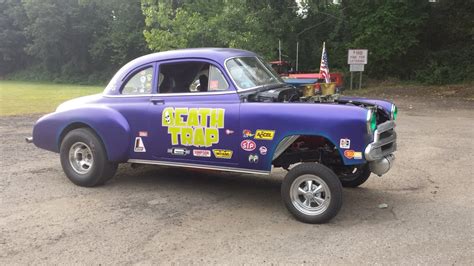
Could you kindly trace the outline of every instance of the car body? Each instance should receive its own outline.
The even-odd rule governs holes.
[[[120,163],[147,164],[259,174],[270,174],[272,167],[283,167],[287,169],[292,165],[303,162],[315,162],[326,166],[338,175],[348,169],[365,166],[380,176],[388,171],[393,161],[393,153],[396,148],[396,135],[394,128],[395,105],[388,101],[346,97],[341,97],[331,102],[303,102],[297,89],[284,83],[256,53],[242,50],[219,48],[201,48],[170,51],[151,54],[135,59],[121,68],[110,81],[103,93],[74,99],[61,104],[56,111],[39,119],[34,127],[32,140],[37,147],[51,151],[65,154],[63,166],[68,177],[85,175],[81,165],[98,150],[103,149],[105,161],[113,165]],[[82,146],[63,147],[67,136],[78,129],[87,129],[91,138],[96,138],[97,142]],[[87,144],[87,138],[80,132],[77,143]],[[101,160],[94,158],[95,163]]]

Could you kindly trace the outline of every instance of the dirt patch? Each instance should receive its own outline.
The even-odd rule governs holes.
[[[134,169],[122,164],[115,178],[104,186],[90,189],[78,187],[69,182],[62,172],[58,155],[37,148],[24,142],[38,116],[0,117],[1,151],[0,190],[0,264],[170,264],[239,264],[243,263],[308,264],[461,264],[470,265],[474,264],[473,241],[474,229],[472,225],[474,214],[472,187],[473,168],[472,153],[465,148],[474,147],[474,130],[472,126],[474,108],[451,96],[428,101],[416,95],[402,96],[403,88],[384,92],[401,107],[396,129],[399,137],[396,166],[383,178],[372,176],[361,188],[344,190],[344,205],[338,216],[327,225],[310,225],[297,222],[285,209],[280,198],[280,183],[286,171],[276,169],[270,177],[184,170],[146,166]],[[388,208],[377,208],[384,203]]]

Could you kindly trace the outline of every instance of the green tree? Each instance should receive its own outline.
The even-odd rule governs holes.
[[[0,75],[2,75],[20,69],[26,65],[27,61],[27,56],[24,50],[27,44],[27,39],[24,33],[24,29],[27,23],[27,17],[20,0],[1,0],[0,3]]]
[[[428,1],[387,1],[362,0],[358,1],[344,1],[343,5],[345,17],[348,21],[348,25],[350,34],[350,41],[347,46],[350,48],[365,48],[369,50],[369,63],[367,66],[368,70],[372,77],[399,76],[403,75],[409,69],[407,57],[412,51],[422,49],[420,46],[420,38],[423,32],[423,28],[429,16],[429,5]]]

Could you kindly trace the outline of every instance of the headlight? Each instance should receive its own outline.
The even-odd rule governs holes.
[[[375,112],[372,110],[368,110],[366,121],[367,121],[367,129],[368,133],[373,133],[375,130],[377,126],[376,121],[377,123],[376,116],[376,112]]]
[[[392,104],[391,113],[391,120],[396,120],[397,115],[398,111],[398,109],[396,105]]]

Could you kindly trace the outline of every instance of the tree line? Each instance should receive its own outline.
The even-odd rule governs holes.
[[[255,51],[269,60],[278,59],[278,47],[281,42],[283,60],[295,63],[297,42],[299,53],[299,70],[318,71],[322,42],[326,42],[330,71],[348,72],[347,48],[364,48],[369,50],[369,63],[366,67],[366,73],[373,78],[394,78],[438,84],[470,81],[474,80],[474,45],[473,0],[438,0],[435,4],[425,0],[361,0],[355,1],[343,0],[336,4],[329,0],[155,0],[0,0],[0,77],[23,79],[97,83],[106,81],[122,65],[134,58],[152,52],[191,47],[232,47]]]

